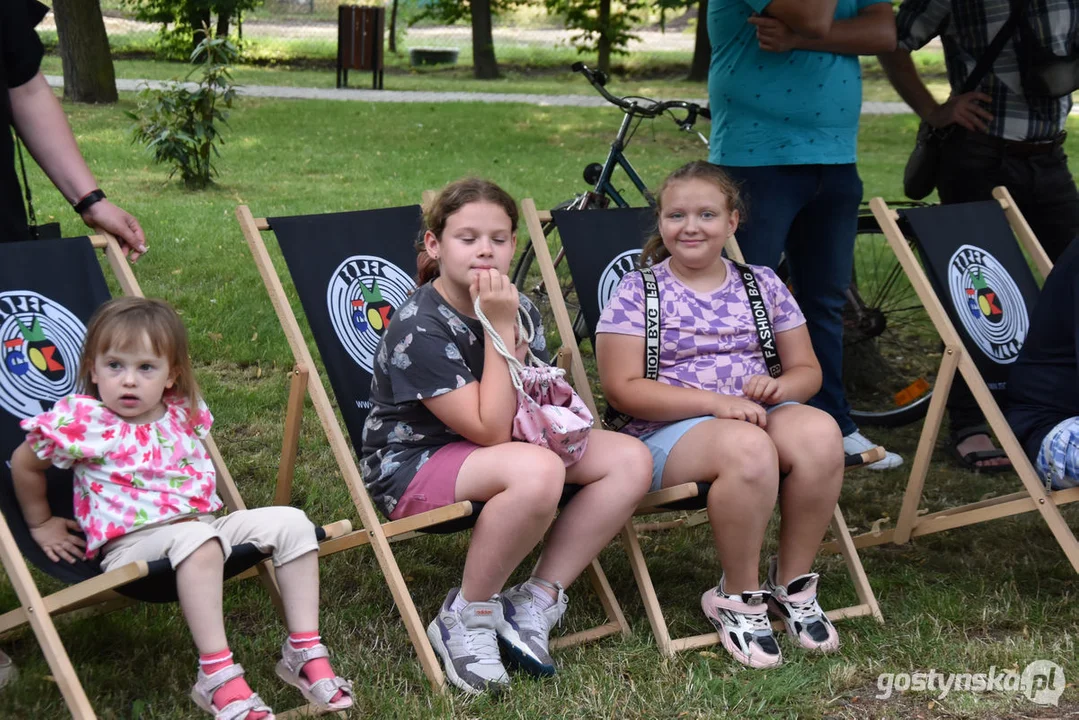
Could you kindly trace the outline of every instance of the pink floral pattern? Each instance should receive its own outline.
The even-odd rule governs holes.
[[[214,419],[201,400],[194,409],[182,398],[170,394],[165,396],[166,412],[157,422],[136,426],[128,424],[91,396],[73,395],[59,400],[51,411],[21,422],[34,453],[61,468],[74,467],[74,508],[76,518],[87,537],[87,557],[92,557],[105,542],[146,525],[170,520],[180,515],[210,513],[224,506],[216,492],[216,475],[209,453],[201,441],[208,433]]]

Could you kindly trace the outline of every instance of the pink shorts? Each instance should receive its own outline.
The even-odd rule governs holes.
[[[468,441],[459,441],[445,445],[433,454],[416,474],[390,515],[390,520],[397,520],[455,503],[455,485],[461,467],[468,456],[480,446]]]

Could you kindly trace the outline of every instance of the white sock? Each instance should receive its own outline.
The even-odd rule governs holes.
[[[451,604],[450,609],[453,612],[459,612],[464,609],[468,602],[464,599],[463,594],[459,591]]]
[[[536,581],[532,577],[522,586],[530,592],[537,607],[542,611],[552,607],[556,601],[556,597],[552,597],[545,586]]]

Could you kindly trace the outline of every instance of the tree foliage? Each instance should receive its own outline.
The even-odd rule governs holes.
[[[609,0],[544,0],[548,12],[563,17],[567,28],[578,33],[571,39],[580,53],[596,53],[598,57],[598,68],[609,73],[611,55],[628,54],[628,42],[638,37],[631,32],[643,20],[643,15],[653,3],[648,0],[622,0],[615,5]]]
[[[159,43],[164,54],[179,58],[187,56],[203,39],[203,28],[210,26],[216,16],[216,36],[227,36],[230,23],[238,14],[259,7],[265,0],[123,0],[124,5],[133,11],[137,20],[163,25],[159,34]]]
[[[133,141],[145,144],[156,162],[171,165],[170,178],[179,172],[186,187],[196,189],[209,187],[216,172],[212,159],[221,156],[217,146],[224,143],[220,126],[227,126],[228,112],[236,94],[229,67],[238,57],[238,50],[227,38],[211,37],[208,29],[190,59],[199,65],[188,74],[188,78],[197,73],[201,76],[193,91],[175,81],[163,90],[147,88],[141,90],[137,110],[126,114],[136,122],[132,131]]]

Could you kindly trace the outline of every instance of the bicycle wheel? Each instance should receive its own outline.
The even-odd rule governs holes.
[[[860,213],[855,249],[854,276],[844,313],[844,384],[853,420],[860,425],[894,427],[912,423],[925,416],[941,359],[942,343],[936,330],[871,212],[864,208]]]
[[[535,304],[540,313],[544,327],[549,336],[557,332],[547,293],[539,269],[535,265],[535,251],[530,241],[523,249],[511,273],[511,279],[517,288]],[[566,265],[562,262],[561,247],[553,220],[543,224],[543,232],[554,260],[567,310],[573,320],[575,339],[578,344],[589,337],[587,327]],[[558,204],[555,209],[567,209],[573,207],[580,202],[580,197]]]

